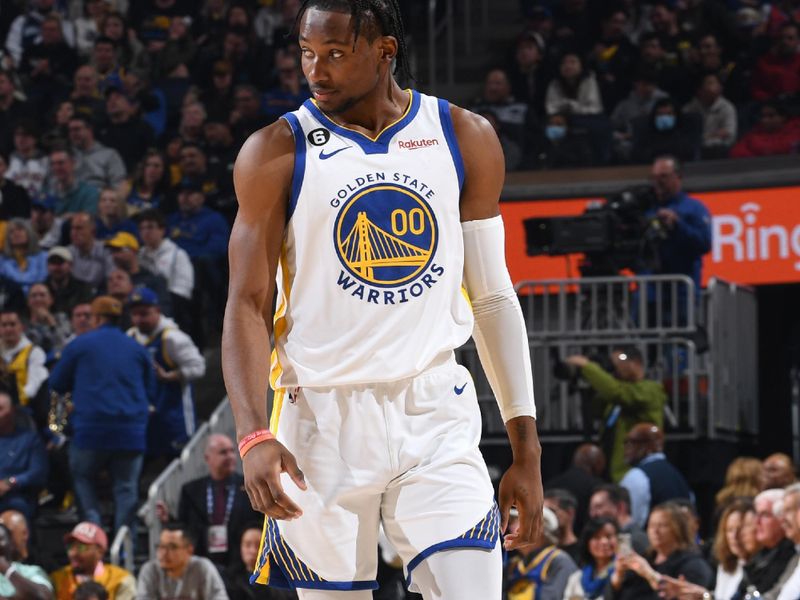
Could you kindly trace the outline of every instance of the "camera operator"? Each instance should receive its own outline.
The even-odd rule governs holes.
[[[663,412],[666,399],[666,393],[661,382],[646,379],[643,356],[637,347],[629,346],[619,346],[612,349],[610,359],[614,369],[613,375],[606,371],[597,363],[582,355],[573,355],[566,358],[564,362],[579,369],[580,374],[593,390],[592,403],[594,412],[602,417],[602,423],[600,432],[609,462],[609,471],[613,482],[619,482],[628,469],[623,453],[625,436],[637,424],[643,422],[651,422],[663,427]]]
[[[659,265],[656,274],[685,274],[694,281],[696,297],[698,297],[702,280],[702,257],[711,250],[712,236],[710,213],[704,204],[698,200],[689,196],[682,188],[681,165],[676,157],[665,155],[655,159],[652,166],[651,178],[659,204],[649,216],[655,216],[663,227],[665,234],[658,251]],[[681,319],[685,314],[686,297],[679,297]],[[654,290],[648,290],[648,302],[655,302]],[[669,300],[670,294],[663,294],[664,299]],[[669,315],[670,310],[664,310],[664,317]]]

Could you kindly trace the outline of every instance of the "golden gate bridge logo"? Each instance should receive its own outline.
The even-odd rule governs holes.
[[[417,194],[403,187],[381,184],[361,191],[345,203],[337,219],[334,234],[336,247],[340,260],[350,273],[366,283],[382,286],[394,286],[408,283],[422,273],[430,262],[435,251],[438,236],[437,225],[429,205]]]

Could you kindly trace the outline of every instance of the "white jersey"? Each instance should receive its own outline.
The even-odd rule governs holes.
[[[462,287],[464,254],[459,205],[464,169],[451,122],[449,103],[409,90],[409,105],[403,117],[373,138],[334,123],[311,101],[284,117],[294,132],[296,152],[288,219],[278,273],[279,292],[271,382],[274,388],[317,387],[394,381],[417,375],[427,367],[446,358],[472,335],[474,317]]]

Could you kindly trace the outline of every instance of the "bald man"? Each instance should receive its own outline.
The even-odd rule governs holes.
[[[775,453],[766,458],[763,463],[762,470],[762,490],[770,489],[783,488],[787,487],[797,481],[795,471],[795,467],[791,458],[787,455],[783,453]]]
[[[234,556],[238,553],[240,536],[248,524],[264,518],[253,510],[244,488],[243,476],[236,471],[238,460],[238,452],[230,438],[220,434],[211,434],[204,453],[209,475],[186,483],[181,490],[178,519],[187,526],[196,539],[195,554],[209,558],[217,565],[224,566],[228,564],[230,551]]]
[[[10,533],[13,544],[12,553],[12,560],[26,562],[29,556],[28,544],[30,533],[27,521],[23,513],[15,510],[7,510],[0,513],[0,524],[5,525]]]
[[[545,490],[558,489],[565,489],[574,495],[577,500],[577,509],[574,522],[574,532],[577,536],[581,531],[588,515],[589,501],[595,488],[605,483],[601,478],[606,466],[606,458],[601,448],[594,444],[586,443],[578,446],[573,455],[571,466],[565,471],[545,483]]]
[[[694,501],[694,496],[685,478],[667,459],[663,452],[663,433],[659,427],[652,423],[640,423],[632,428],[624,439],[624,458],[631,468],[619,484],[628,490],[631,498],[631,512],[634,523],[645,528],[651,507],[673,499],[680,498]]]

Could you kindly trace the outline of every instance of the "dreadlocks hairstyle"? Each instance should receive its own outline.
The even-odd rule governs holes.
[[[299,24],[302,17],[309,8],[316,8],[323,11],[329,11],[349,13],[353,20],[355,36],[354,41],[354,48],[360,34],[365,21],[373,20],[381,35],[386,35],[396,37],[398,44],[398,50],[396,58],[395,74],[407,80],[412,80],[403,24],[398,0],[303,0],[295,22],[295,30],[299,29]]]

